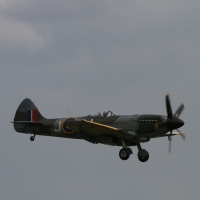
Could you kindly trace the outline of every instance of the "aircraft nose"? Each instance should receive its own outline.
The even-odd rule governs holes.
[[[168,121],[167,122],[166,121],[168,130],[172,130],[182,127],[184,125],[184,121],[180,120],[182,119],[174,118],[170,118],[166,120]]]
[[[183,122],[185,121],[180,120],[179,123],[181,128],[185,123]]]
[[[179,119],[178,119],[176,123],[177,128],[175,129],[182,127],[184,125],[184,121],[183,121]]]

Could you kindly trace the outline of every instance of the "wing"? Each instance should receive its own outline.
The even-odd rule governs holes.
[[[81,120],[83,121],[77,121],[65,122],[64,125],[65,125],[69,128],[75,131],[79,131],[92,136],[107,135],[118,137],[120,137],[124,134],[125,134],[124,130],[110,126],[95,122],[86,120]]]

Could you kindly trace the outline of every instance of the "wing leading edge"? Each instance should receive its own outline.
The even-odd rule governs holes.
[[[123,130],[119,128],[117,128],[110,126],[95,122],[86,120],[84,119],[85,120],[77,121],[65,122],[64,124],[71,129],[75,131],[79,131],[84,133],[87,134],[94,136],[103,135],[110,135],[118,137],[121,137],[122,133],[123,135]]]

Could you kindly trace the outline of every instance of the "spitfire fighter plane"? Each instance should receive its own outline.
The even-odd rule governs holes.
[[[179,117],[185,106],[183,103],[178,107],[177,111],[173,115],[169,96],[167,93],[166,98],[166,102],[167,116],[161,115],[152,115],[148,114],[142,115],[118,115],[110,110],[101,111],[90,115],[79,117],[74,117],[51,119],[47,119],[42,116],[37,108],[30,99],[24,99],[19,106],[16,112],[13,123],[14,123],[14,128],[17,132],[31,134],[30,140],[34,141],[36,135],[50,136],[77,139],[82,139],[95,144],[99,143],[107,145],[118,146],[124,147],[119,152],[119,157],[123,160],[127,160],[132,152],[130,146],[137,146],[138,150],[138,159],[142,162],[146,162],[149,158],[149,153],[141,147],[141,143],[149,142],[152,139],[167,136],[170,142],[169,145],[169,152],[171,152],[171,144],[172,136],[179,135],[185,140],[185,135],[177,129],[181,127],[185,124]],[[176,133],[172,131],[176,129]]]

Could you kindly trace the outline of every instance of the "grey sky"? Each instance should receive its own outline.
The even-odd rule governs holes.
[[[110,0],[104,1],[80,0],[56,1],[0,0],[0,93],[0,125],[1,129],[0,150],[0,177],[0,195],[2,200],[13,199],[19,200],[26,199],[58,199],[83,200],[94,199],[98,200],[105,199],[133,199],[142,200],[146,199],[163,200],[174,199],[179,200],[188,199],[195,200],[200,196],[199,184],[200,186],[199,137],[200,128],[198,120],[200,111],[199,106],[200,99],[199,90],[200,81],[199,77],[200,71],[200,28],[199,24],[200,14],[200,1],[170,0],[166,1]],[[83,141],[37,136],[35,142],[30,142],[29,135],[16,133],[10,123],[13,119],[16,110],[21,101],[28,97],[33,101],[44,116],[48,118],[69,116],[67,105],[74,116],[80,116],[104,109],[110,109],[119,114],[166,114],[164,97],[169,91],[174,112],[182,101],[186,103],[186,108],[180,118],[185,121],[185,126],[180,129],[185,132],[187,138],[185,143],[180,137],[174,137],[172,143],[172,155],[168,155],[168,143],[167,138],[155,139],[141,146],[150,152],[150,160],[144,164],[137,160],[137,148],[132,148],[134,153],[126,162],[122,161],[118,155],[120,148],[88,143]]]

